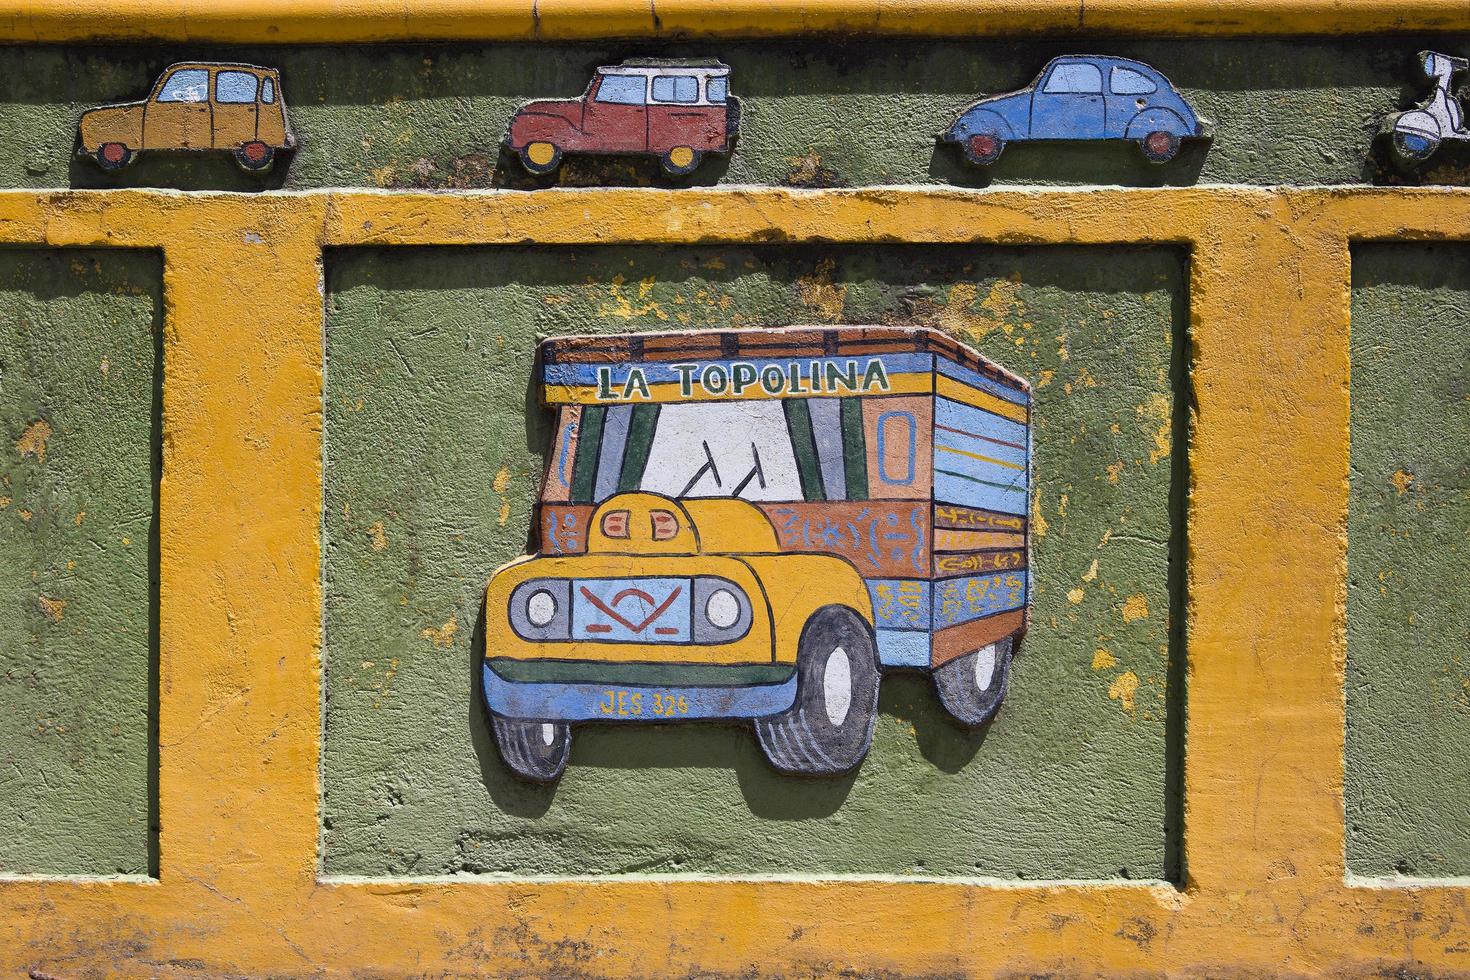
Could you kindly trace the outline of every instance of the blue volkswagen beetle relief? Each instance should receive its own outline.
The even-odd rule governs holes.
[[[1028,89],[981,99],[964,110],[940,139],[958,144],[969,162],[983,166],[997,161],[1008,143],[1047,140],[1127,140],[1136,142],[1147,159],[1160,164],[1175,157],[1184,139],[1209,139],[1211,126],[1200,118],[1166,78],[1154,68],[1134,60],[1107,56],[1075,55],[1052,59]]]

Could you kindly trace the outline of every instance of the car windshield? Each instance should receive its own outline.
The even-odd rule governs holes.
[[[641,485],[642,490],[672,497],[732,497],[762,501],[798,501],[804,498],[785,414],[779,400],[714,403],[664,405],[659,413]]]
[[[1069,62],[1057,65],[1045,85],[1044,92],[1048,94],[1090,94],[1101,93],[1102,89],[1101,71],[1096,65],[1078,62]]]
[[[173,73],[164,84],[157,98],[158,102],[185,103],[199,103],[208,101],[209,72],[205,69],[183,69]]]
[[[597,102],[631,105],[641,105],[645,104],[646,77],[642,75],[625,75],[605,74],[595,97]]]
[[[1120,66],[1112,68],[1110,76],[1110,85],[1113,93],[1119,95],[1147,94],[1155,92],[1157,88],[1156,84],[1146,76],[1138,71]]]

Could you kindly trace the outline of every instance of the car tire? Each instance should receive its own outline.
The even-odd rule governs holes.
[[[1407,133],[1396,129],[1392,132],[1391,139],[1394,155],[1401,161],[1410,165],[1419,163],[1427,159],[1439,148],[1441,140],[1436,138],[1417,133]]]
[[[570,752],[571,738],[570,724],[558,722],[506,718],[492,713],[492,729],[496,743],[502,758],[508,767],[520,777],[537,782],[549,782],[558,778],[566,768]]]
[[[94,157],[99,167],[108,172],[115,172],[127,166],[133,158],[133,151],[125,144],[117,142],[108,142],[100,145]]]
[[[1154,163],[1166,163],[1177,155],[1181,145],[1181,138],[1176,134],[1165,131],[1154,131],[1145,135],[1138,143],[1139,147],[1145,158]]]
[[[687,146],[678,146],[672,148],[661,157],[661,165],[668,174],[676,176],[686,175],[693,172],[702,162],[703,154]]]
[[[240,169],[248,173],[265,173],[274,166],[276,152],[274,148],[258,140],[245,143],[234,150],[234,158]]]
[[[949,714],[962,724],[975,728],[991,720],[998,711],[1007,693],[1014,648],[1014,636],[1006,638],[949,661],[933,671],[934,684],[941,702]]]
[[[553,143],[546,141],[532,141],[518,151],[518,156],[524,169],[533,174],[544,175],[554,172],[560,165],[562,158],[562,150]]]
[[[812,615],[802,630],[797,653],[797,694],[793,706],[779,715],[755,720],[756,737],[766,758],[778,771],[817,775],[835,775],[848,772],[860,764],[870,747],[876,717],[880,679],[875,638],[869,624],[851,608],[827,605]]]
[[[1006,144],[1004,138],[997,134],[987,132],[970,135],[962,144],[965,157],[972,164],[979,166],[987,166],[997,161],[1003,152]]]

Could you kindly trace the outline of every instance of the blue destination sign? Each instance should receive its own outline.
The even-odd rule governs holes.
[[[650,384],[677,383],[680,398],[737,398],[750,396],[785,397],[804,395],[826,395],[831,396],[888,392],[892,390],[888,370],[881,358],[835,359],[819,361],[763,362],[676,363],[651,370],[643,365],[595,367],[596,401],[646,400],[652,398]]]

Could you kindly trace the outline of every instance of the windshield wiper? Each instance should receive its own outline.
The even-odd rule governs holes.
[[[681,498],[686,497],[689,493],[700,481],[707,472],[713,475],[716,487],[723,486],[715,461],[707,441],[703,441],[702,445],[707,461],[696,473],[677,496]]]
[[[754,465],[750,472],[744,477],[734,489],[732,495],[739,498],[752,479],[758,480],[760,489],[765,489],[767,486],[757,446],[752,441],[751,446],[754,461]]]

